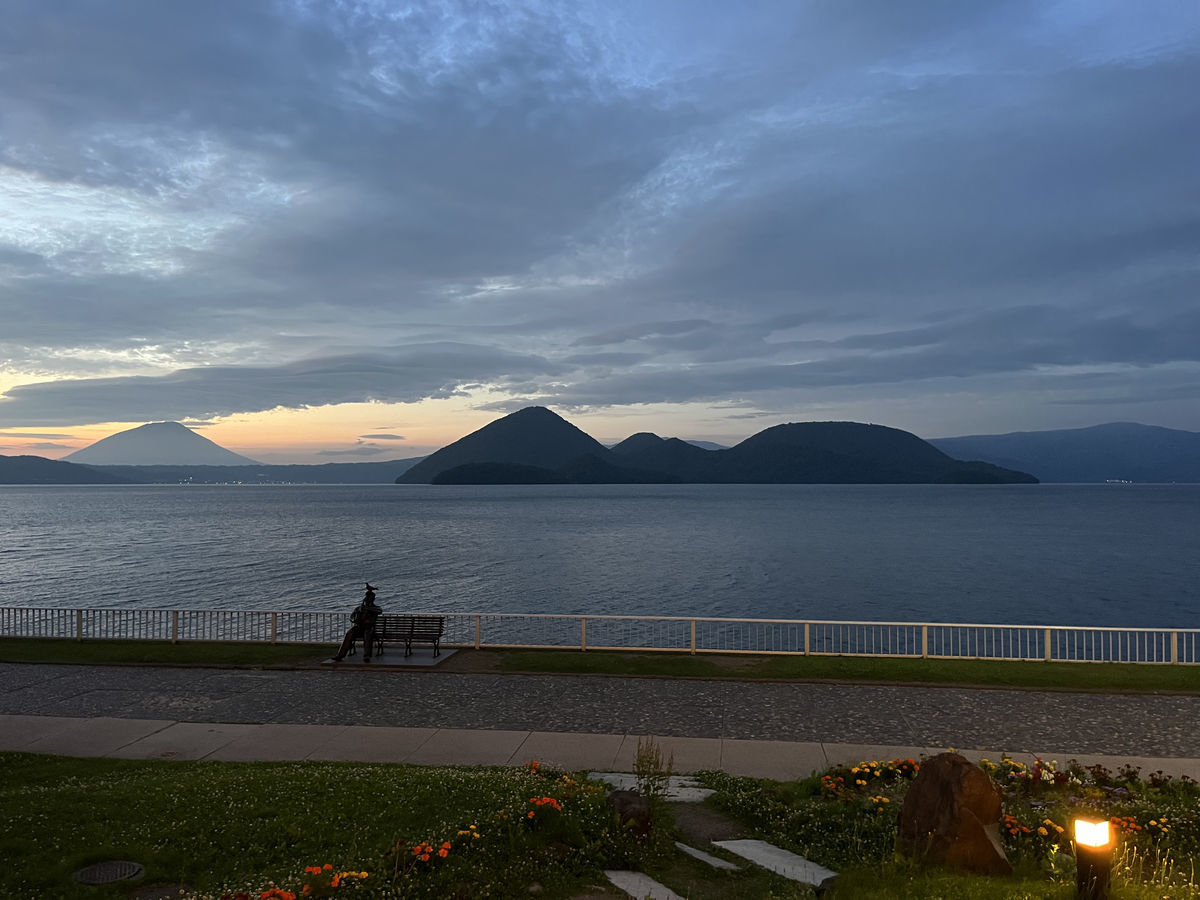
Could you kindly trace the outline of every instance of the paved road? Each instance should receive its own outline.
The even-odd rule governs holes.
[[[681,737],[960,748],[1149,757],[1200,758],[1200,695],[1117,695],[930,687],[744,682],[585,676],[472,674],[379,669],[281,670],[53,665],[0,663],[0,715],[157,719],[184,722],[398,726],[430,728],[655,735]]]

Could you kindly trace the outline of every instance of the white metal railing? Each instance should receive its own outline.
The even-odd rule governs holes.
[[[444,646],[463,647],[635,650],[702,653],[833,655],[910,658],[1024,660],[1200,665],[1200,629],[1083,627],[944,623],[923,623],[645,616],[472,613],[436,614],[445,616]],[[349,617],[341,612],[229,610],[83,609],[49,607],[0,607],[0,637],[297,643],[333,643],[342,639]]]

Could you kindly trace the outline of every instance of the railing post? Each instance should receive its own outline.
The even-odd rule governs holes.
[[[481,643],[481,625],[482,615],[475,615],[475,626],[474,649],[480,649]]]
[[[587,617],[581,617],[581,651],[586,651],[587,647]]]
[[[77,641],[82,641],[83,637],[83,613],[82,609],[77,609],[75,612],[76,638]]]
[[[1048,662],[1051,661],[1051,629],[1047,627],[1044,631],[1044,660]]]
[[[278,613],[274,610],[271,614],[271,644],[277,644],[278,626]]]
[[[803,653],[807,656],[810,652],[810,622],[804,622],[803,633]]]
[[[696,653],[696,621],[694,618],[690,620],[690,653],[695,656]]]
[[[1178,655],[1178,638],[1179,636],[1177,631],[1171,631],[1171,664],[1178,664],[1179,660]]]
[[[171,644],[178,644],[179,626],[179,610],[172,610],[172,629]]]
[[[922,658],[928,658],[928,625],[922,624]]]

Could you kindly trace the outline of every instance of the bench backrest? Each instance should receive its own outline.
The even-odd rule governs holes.
[[[416,638],[436,637],[442,635],[444,631],[444,617],[432,615],[382,615],[378,621],[376,631],[384,640],[409,637]]]

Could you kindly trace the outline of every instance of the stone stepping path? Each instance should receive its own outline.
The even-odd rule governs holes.
[[[792,880],[810,885],[822,892],[832,886],[838,874],[802,857],[760,840],[713,841],[714,846],[718,846],[782,876]]]
[[[682,842],[676,841],[675,846],[684,853],[706,863],[714,868],[737,871],[741,868],[735,864],[692,847]]]
[[[714,794],[713,790],[700,787],[697,779],[687,776],[670,776],[664,799],[675,802],[699,802]],[[637,790],[637,778],[634,774],[611,772],[589,772],[588,777],[608,784],[617,790]]]
[[[605,874],[611,883],[630,896],[642,900],[686,900],[669,888],[656,881],[643,873],[627,870],[606,870]]]

